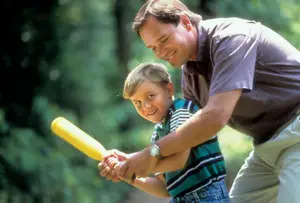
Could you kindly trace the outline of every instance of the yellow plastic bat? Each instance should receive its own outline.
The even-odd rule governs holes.
[[[90,157],[96,160],[102,161],[103,156],[106,154],[106,149],[96,140],[87,134],[76,126],[66,119],[62,117],[57,117],[59,118],[54,119],[51,125],[51,128],[54,133],[66,141],[85,154]]]

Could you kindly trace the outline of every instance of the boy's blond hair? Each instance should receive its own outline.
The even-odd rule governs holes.
[[[191,21],[193,25],[197,25],[202,19],[201,15],[196,14],[188,9],[186,5],[185,5],[179,0],[148,0],[140,9],[138,12],[132,25],[133,30],[139,34],[139,31],[146,21],[149,16],[150,15],[154,16],[156,19],[164,23],[172,23],[176,25],[180,22],[180,16],[182,15],[186,15]]]
[[[163,64],[157,63],[142,63],[130,72],[127,77],[124,84],[123,92],[123,96],[125,99],[129,99],[135,92],[138,86],[144,82],[148,81],[159,85],[165,85],[171,83],[171,77],[166,68]]]

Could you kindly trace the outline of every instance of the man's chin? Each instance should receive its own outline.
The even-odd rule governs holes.
[[[173,58],[173,61],[171,60],[167,62],[175,68],[180,68],[189,61],[188,60],[187,58],[180,57],[176,57],[178,58]]]
[[[179,64],[171,62],[168,63],[173,66],[175,68],[182,68],[180,67],[184,64]]]

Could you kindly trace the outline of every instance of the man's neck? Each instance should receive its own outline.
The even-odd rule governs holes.
[[[189,60],[191,61],[195,61],[197,60],[198,46],[197,47],[198,43],[198,32],[196,26],[193,25],[192,32],[193,37],[191,42],[192,50],[191,48],[192,52],[191,56]]]

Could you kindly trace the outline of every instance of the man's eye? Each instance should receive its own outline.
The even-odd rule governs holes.
[[[139,106],[141,102],[139,101],[135,101],[134,104],[135,106]]]
[[[162,40],[163,44],[165,42],[170,38],[168,37]]]

